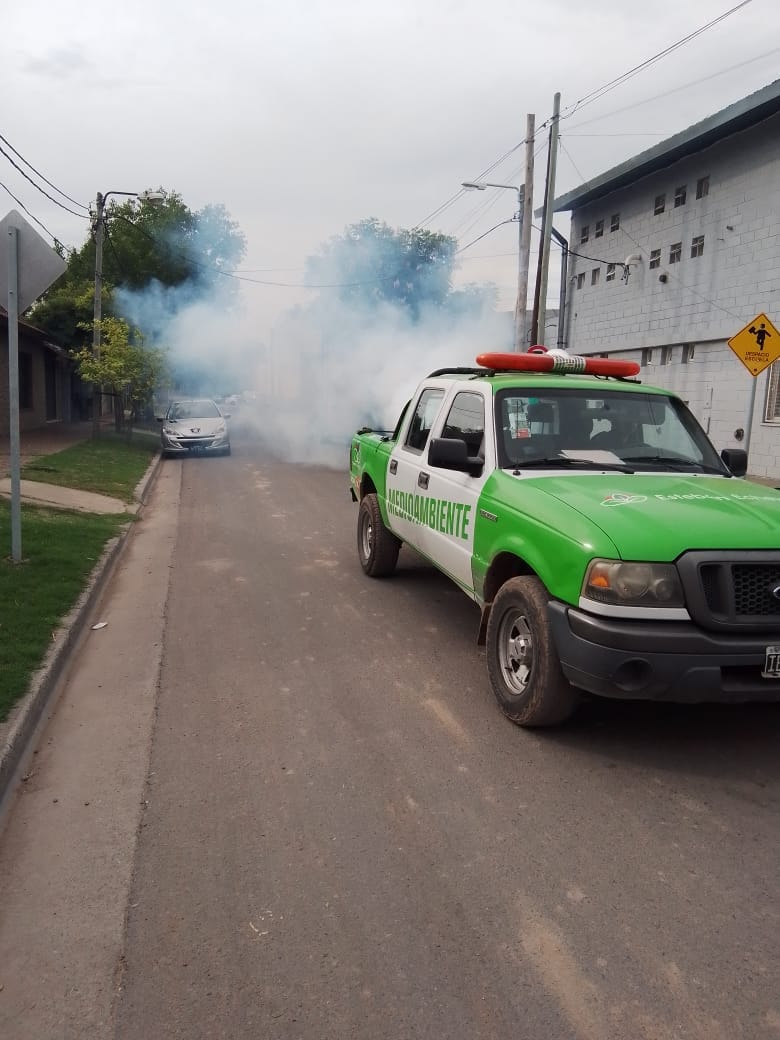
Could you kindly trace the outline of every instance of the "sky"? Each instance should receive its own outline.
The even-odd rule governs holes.
[[[0,133],[39,173],[83,206],[109,191],[176,190],[191,210],[222,203],[249,244],[241,268],[241,323],[229,330],[215,301],[178,315],[166,338],[186,351],[234,341],[237,356],[255,358],[258,344],[272,342],[292,308],[309,302],[312,290],[303,288],[305,262],[323,242],[365,217],[377,217],[395,228],[427,227],[458,238],[460,249],[456,285],[491,282],[497,287],[499,310],[514,311],[517,288],[517,224],[503,224],[517,209],[514,190],[461,191],[461,183],[482,178],[508,185],[522,184],[526,114],[535,113],[538,129],[547,125],[556,91],[561,94],[560,151],[555,189],[558,196],[780,77],[780,7],[775,0],[750,0],[726,18],[594,100],[582,100],[727,12],[739,0],[658,0],[650,6],[607,0],[481,0],[283,0],[219,0],[134,0],[133,5],[80,0],[29,0],[4,8],[0,55]],[[474,348],[496,348],[493,326],[463,328],[457,345],[446,328],[418,329],[407,338],[391,317],[368,330],[334,308],[331,338],[345,325],[366,349],[352,404],[345,405],[342,388],[356,367],[335,373],[323,429],[337,412],[336,440],[350,423],[365,421],[365,397],[404,400],[403,371],[416,383],[423,363],[473,363]],[[89,233],[88,221],[51,203],[0,154],[0,214],[24,207],[65,245],[81,246]],[[542,203],[548,133],[543,128],[536,139],[535,209]],[[377,350],[393,353],[385,392],[375,379]],[[290,383],[290,373],[262,371],[254,382],[281,387]],[[548,306],[557,301],[557,252],[551,252]],[[300,362],[309,338],[305,332],[286,352]],[[539,235],[532,237],[530,288],[534,285]],[[569,217],[557,213],[554,226],[569,237]]]
[[[727,11],[737,0],[659,0],[649,7],[637,3],[503,0],[399,0],[385,4],[372,0],[223,0],[219,3],[136,0],[131,6],[81,0],[27,0],[4,9],[0,57],[1,135],[52,183],[84,205],[108,190],[137,191],[159,186],[179,192],[190,209],[222,203],[247,237],[246,278],[300,284],[306,257],[347,225],[371,215],[399,227],[414,227],[523,139],[528,112],[541,124],[551,115],[554,92],[560,91],[563,115],[556,191],[558,195],[771,82],[780,75],[780,7],[775,0],[753,0],[733,15],[594,102],[572,112],[577,101]],[[456,236],[463,248],[456,283],[492,281],[498,286],[500,307],[513,309],[517,274],[517,229],[508,224],[469,244],[516,209],[512,191],[462,193],[426,226]],[[88,222],[53,205],[0,156],[0,182],[65,245],[80,246],[88,235]],[[242,297],[259,335],[264,336],[287,309],[306,300],[309,289],[243,283]],[[521,184],[524,148],[517,148],[489,174],[492,181]],[[547,139],[539,136],[534,197],[541,203]],[[0,216],[19,205],[0,187]],[[558,294],[554,257],[548,290],[552,307]],[[558,214],[555,226],[568,236],[568,217]]]

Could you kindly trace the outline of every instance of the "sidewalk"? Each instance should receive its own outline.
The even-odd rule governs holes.
[[[53,422],[36,429],[22,432],[20,436],[21,460],[22,465],[39,457],[56,453],[78,442],[89,439],[92,434],[92,422],[88,421],[75,423]],[[4,434],[0,439],[0,477],[7,477],[10,473],[10,438]]]
[[[102,514],[136,513],[138,507],[111,497],[47,483],[21,480],[21,500],[54,507]],[[40,428],[22,432],[20,436],[21,466],[43,456],[54,454],[82,441],[90,439],[93,431],[92,422],[73,423],[54,422]],[[11,492],[10,471],[10,438],[4,435],[0,440],[0,497],[9,497]]]

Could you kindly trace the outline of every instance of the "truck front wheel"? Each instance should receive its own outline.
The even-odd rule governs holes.
[[[576,708],[579,696],[563,674],[549,627],[547,613],[548,593],[537,577],[523,576],[510,579],[501,587],[493,603],[488,623],[486,645],[488,671],[493,691],[505,715],[520,726],[553,726],[568,718]]]
[[[374,577],[383,577],[392,574],[395,569],[401,544],[400,540],[388,530],[383,521],[376,493],[364,495],[359,508],[357,530],[357,545],[360,562],[365,574]]]

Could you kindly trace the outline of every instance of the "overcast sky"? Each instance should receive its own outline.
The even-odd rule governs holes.
[[[136,191],[160,185],[179,192],[191,209],[222,202],[247,236],[246,276],[299,283],[306,256],[348,224],[373,215],[395,226],[413,227],[522,139],[529,111],[540,125],[551,113],[553,93],[560,90],[564,114],[584,95],[662,50],[732,7],[736,0],[658,0],[652,5],[611,0],[480,0],[306,0],[136,1],[126,5],[86,0],[26,0],[4,6],[0,61],[1,133],[43,175],[82,204],[109,190]],[[638,76],[562,121],[557,195],[778,78],[780,74],[780,7],[775,0],[756,0]],[[458,282],[493,280],[501,289],[501,306],[513,307],[516,282],[516,228],[510,225],[493,232],[464,252]],[[466,243],[514,212],[512,193],[466,193],[430,224]],[[70,246],[83,244],[89,224],[52,205],[0,155],[0,179],[54,235]],[[305,291],[248,284],[242,290],[261,331],[283,309],[305,298]],[[491,180],[521,183],[522,147],[491,172]],[[536,197],[540,205],[545,154],[537,158]],[[19,206],[0,188],[0,215]],[[568,236],[568,218],[558,216],[556,226]],[[553,300],[558,284],[551,272],[550,293]]]

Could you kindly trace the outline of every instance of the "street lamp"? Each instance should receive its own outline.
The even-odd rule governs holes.
[[[514,343],[516,352],[521,350],[524,330],[528,280],[528,256],[523,247],[524,213],[525,205],[525,187],[479,181],[481,182],[462,182],[462,187],[468,190],[476,190],[483,191],[490,187],[515,191],[517,195],[518,209],[518,287],[515,314],[515,330]]]
[[[141,193],[117,191],[98,192],[96,198],[96,209],[94,226],[95,236],[95,267],[94,290],[93,331],[93,355],[96,360],[100,358],[101,345],[103,244],[105,219],[105,204],[109,195],[119,195],[138,198],[155,205],[165,200],[166,194],[161,190],[147,190]],[[93,435],[98,436],[100,429],[100,418],[102,395],[102,389],[99,383],[95,383],[93,393]]]

